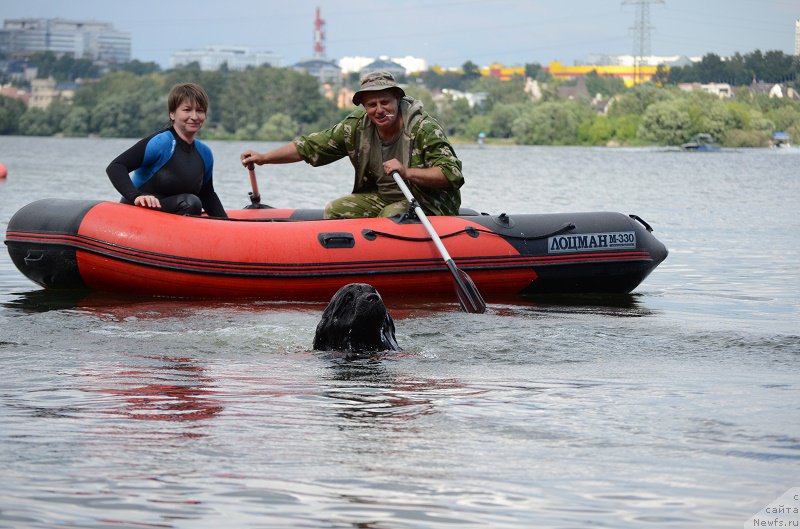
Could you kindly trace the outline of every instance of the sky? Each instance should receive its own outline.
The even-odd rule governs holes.
[[[314,17],[318,6],[325,24],[325,56],[333,61],[345,56],[402,57],[409,55],[425,59],[429,66],[457,67],[469,60],[481,67],[497,62],[508,66],[559,61],[568,66],[584,60],[591,54],[630,55],[639,49],[636,30],[638,0],[393,0],[389,1],[297,0],[138,0],[0,0],[0,20],[30,17],[78,19],[111,22],[115,29],[132,34],[132,58],[169,67],[169,57],[176,51],[218,44],[244,46],[254,51],[271,51],[281,56],[283,66],[313,57]],[[652,55],[699,57],[711,52],[724,57],[736,53],[777,50],[793,55],[795,44],[795,21],[800,18],[800,0],[651,0],[649,7],[649,47]]]

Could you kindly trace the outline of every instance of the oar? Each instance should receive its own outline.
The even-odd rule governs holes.
[[[259,191],[253,163],[248,165],[249,174],[252,190],[249,194],[250,195],[251,203],[256,204],[260,204],[260,195]]]
[[[486,305],[480,293],[469,276],[456,266],[427,217],[398,172],[394,171],[391,175],[406,198],[413,207],[415,212],[428,232],[453,277],[456,293],[461,307],[465,312],[474,313],[485,313]]]
[[[259,191],[253,163],[252,163],[247,166],[249,172],[252,191],[248,193],[250,198],[251,204],[245,207],[245,209],[265,209],[270,207],[260,203],[260,199],[261,199]]]

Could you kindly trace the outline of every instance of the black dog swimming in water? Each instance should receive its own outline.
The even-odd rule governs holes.
[[[393,320],[386,308],[380,295],[375,288],[368,284],[353,283],[344,286],[334,295],[325,310],[317,327],[313,346],[315,350],[344,352],[349,356],[381,351],[400,351],[395,336],[395,328]]]

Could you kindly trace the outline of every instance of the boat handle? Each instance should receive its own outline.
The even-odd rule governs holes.
[[[44,252],[40,250],[29,250],[24,258],[24,262],[26,266],[39,265],[43,263],[44,256]]]
[[[352,248],[355,244],[354,236],[350,233],[346,232],[323,232],[318,234],[318,239],[321,245],[325,248],[331,249],[334,248]]]
[[[630,214],[629,217],[637,221],[643,225],[646,229],[648,232],[652,232],[653,230],[651,226],[639,216],[634,214]]]

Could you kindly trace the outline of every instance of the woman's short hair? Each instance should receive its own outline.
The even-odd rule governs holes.
[[[207,111],[209,105],[208,96],[204,89],[198,85],[193,83],[181,83],[173,86],[168,96],[168,109],[170,113],[175,112],[180,104],[185,100],[193,102],[203,111]]]

